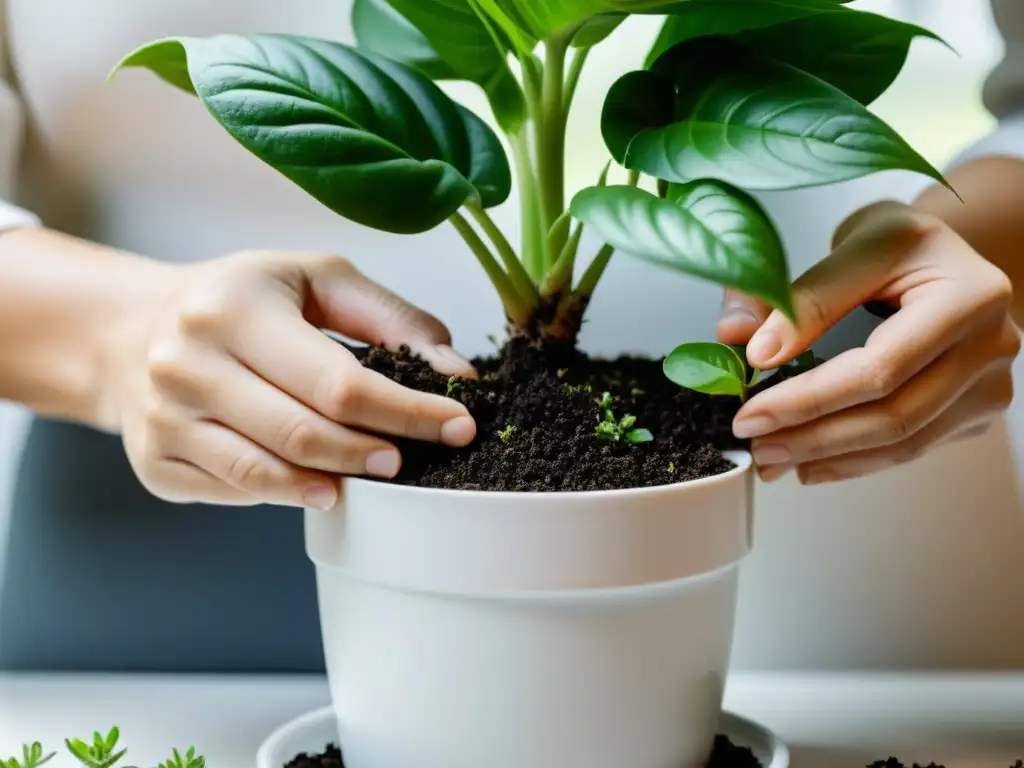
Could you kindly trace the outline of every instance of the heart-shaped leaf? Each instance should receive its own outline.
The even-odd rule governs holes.
[[[924,37],[943,42],[937,35],[921,27],[877,14],[845,8],[803,17],[786,23],[740,33],[738,39],[759,53],[792,65],[831,84],[863,104],[871,104],[892,85],[906,62],[912,42],[917,37]]]
[[[367,226],[394,233],[424,232],[445,220],[470,199],[490,207],[501,203],[510,195],[511,175],[506,155],[497,137],[479,118],[454,102],[425,77],[401,64],[333,42],[284,35],[222,36],[207,38],[180,38],[153,43],[128,56],[118,67],[145,66],[173,84],[183,85],[186,72],[188,83],[214,117],[240,144],[340,215]]]
[[[423,34],[409,21],[391,6],[387,0],[354,0],[352,8],[352,25],[360,49],[378,54],[412,67],[434,80],[449,80],[462,79],[452,66],[446,63]]]
[[[747,391],[747,365],[736,348],[721,344],[700,342],[685,344],[678,347],[664,360],[663,369],[667,378],[682,387],[710,395],[728,395],[745,399]]]
[[[431,52],[455,77],[476,83],[484,89],[501,128],[514,133],[526,119],[527,109],[522,91],[508,64],[509,44],[491,20],[478,11],[473,0],[356,0],[353,10],[353,25],[360,47],[407,64],[416,65],[410,58],[428,56]],[[409,37],[409,28],[419,33],[419,39]]]
[[[716,35],[734,35],[744,31],[770,27],[792,20],[836,9],[850,0],[687,0],[664,10],[668,15],[646,61],[648,69],[664,53],[679,43],[700,37]]]
[[[835,183],[886,170],[908,170],[924,174],[946,184],[941,174],[905,142],[894,130],[841,90],[788,64],[755,53],[746,46],[730,38],[701,38],[677,45],[658,60],[653,70],[629,73],[614,84],[607,97],[602,118],[603,137],[614,158],[628,168],[676,183],[703,178],[716,178],[752,190],[787,189]]]
[[[664,199],[632,186],[593,187],[578,193],[571,205],[572,214],[615,249],[670,269],[714,282],[760,298],[792,316],[791,284],[783,245],[772,223],[760,205],[750,195],[721,182],[705,180],[685,185],[671,185]]]

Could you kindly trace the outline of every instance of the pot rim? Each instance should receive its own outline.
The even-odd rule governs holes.
[[[726,483],[751,471],[753,467],[752,453],[744,450],[728,450],[719,452],[736,465],[733,469],[712,476],[665,485],[596,491],[483,491],[456,489],[429,488],[391,483],[384,481],[358,477],[345,477],[341,479],[342,491],[348,485],[360,488],[372,487],[383,492],[415,497],[426,495],[457,497],[462,501],[509,498],[539,497],[557,499],[594,499],[625,500],[631,497],[670,495],[685,489],[698,488]]]

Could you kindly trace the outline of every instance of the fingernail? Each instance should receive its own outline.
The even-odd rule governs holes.
[[[457,447],[461,447],[469,444],[474,438],[476,434],[476,425],[474,420],[469,416],[461,416],[449,420],[443,423],[440,432],[440,438],[443,443]]]
[[[737,418],[733,426],[734,435],[740,439],[750,439],[762,436],[775,431],[776,423],[773,418],[766,416],[749,416],[747,417]]]
[[[787,474],[793,469],[792,465],[777,465],[763,468],[758,470],[758,474],[761,481],[768,484],[773,483],[779,480]]]
[[[761,466],[777,465],[790,463],[793,457],[791,451],[783,445],[777,444],[766,444],[755,446],[752,451],[755,462]]]
[[[758,361],[763,364],[767,363],[780,353],[782,346],[782,342],[780,337],[775,331],[769,330],[761,330],[754,335],[747,348],[748,359],[752,361]]]
[[[324,511],[332,509],[337,502],[337,493],[335,489],[327,486],[316,486],[306,491],[303,497],[304,504],[308,507]]]
[[[827,484],[841,481],[843,479],[838,473],[833,470],[824,468],[818,468],[807,471],[801,479],[802,483],[807,486]]]
[[[474,370],[471,362],[461,355],[448,345],[437,345],[433,348],[438,357],[445,361],[456,368],[468,372]]]
[[[366,459],[365,468],[368,475],[386,478],[392,478],[398,473],[400,466],[400,457],[397,451],[391,450],[382,450],[370,454]]]

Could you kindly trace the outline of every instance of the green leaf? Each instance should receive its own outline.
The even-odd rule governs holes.
[[[746,193],[721,182],[705,180],[685,185],[671,185],[664,200],[644,190],[629,186],[584,189],[572,200],[571,211],[586,227],[615,249],[670,269],[714,282],[760,298],[792,316],[791,285],[784,248],[773,224],[756,200]]]
[[[645,66],[650,67],[664,53],[679,43],[700,37],[715,35],[732,35],[749,30],[769,27],[788,21],[835,9],[843,4],[843,0],[689,0],[662,11],[669,14],[647,58]]]
[[[332,42],[284,35],[222,36],[201,39],[185,38],[151,44],[128,56],[117,68],[144,66],[165,77],[186,65],[193,88],[215,119],[243,146],[335,212],[358,223],[389,232],[408,234],[429,230],[452,215],[467,201],[478,200],[486,208],[502,203],[511,191],[511,174],[505,153],[496,135],[476,116],[454,102],[427,78],[400,64]]]
[[[525,97],[507,61],[508,41],[493,27],[493,22],[482,15],[469,0],[356,0],[353,10],[353,26],[360,46],[406,64],[416,65],[411,56],[425,57],[434,56],[431,68],[441,72],[445,79],[455,78],[471,81],[482,87],[502,128],[512,134],[525,122],[527,114]],[[381,17],[390,12],[391,22]],[[441,80],[438,75],[428,72],[428,76]],[[375,14],[366,10],[376,5]]]
[[[397,11],[385,0],[354,0],[352,11],[352,24],[359,48],[387,57],[416,69],[431,79],[438,80],[461,79],[454,69],[443,60],[424,35],[409,21]]]
[[[653,434],[647,429],[636,429],[626,434],[626,440],[632,444],[640,444],[650,442],[654,440]]]
[[[786,23],[742,33],[737,38],[758,53],[787,63],[831,84],[862,104],[870,104],[883,94],[897,78],[906,62],[912,42],[919,36],[943,42],[937,35],[921,27],[877,14],[845,8],[835,10],[808,16]]]
[[[711,177],[751,190],[788,189],[846,181],[884,170],[907,170],[921,173],[946,184],[941,174],[905,142],[892,128],[837,88],[790,65],[757,54],[741,43],[727,38],[701,38],[678,45],[660,58],[653,70],[627,73],[609,91],[602,118],[602,132],[613,157],[625,166],[668,181],[684,182]]]
[[[603,14],[592,18],[585,22],[576,34],[572,37],[571,45],[578,48],[591,47],[603,41],[619,27],[626,18],[625,14]]]
[[[734,348],[721,344],[701,342],[680,345],[664,360],[663,369],[666,377],[681,387],[711,395],[729,395],[744,398],[746,393],[746,364]]]

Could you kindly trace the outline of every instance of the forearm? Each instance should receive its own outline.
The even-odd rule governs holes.
[[[82,422],[109,431],[117,428],[111,377],[112,362],[119,349],[129,342],[141,316],[166,294],[169,278],[176,268],[43,229],[21,229],[0,233],[0,398],[25,404],[43,415]]]
[[[926,189],[914,203],[917,208],[942,219],[979,253],[1009,276],[1015,290],[1013,313],[1017,325],[1024,325],[1024,210],[1024,160],[1013,157],[993,155],[966,161],[948,173],[947,178],[962,198],[962,202],[944,188],[937,186]]]

